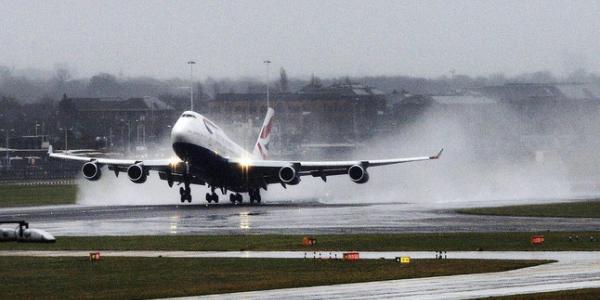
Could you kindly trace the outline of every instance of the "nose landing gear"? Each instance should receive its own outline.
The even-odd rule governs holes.
[[[180,191],[181,201],[183,203],[186,201],[190,203],[191,203],[192,198],[191,194],[191,190],[189,186],[185,187],[187,188],[180,187]]]
[[[187,200],[190,204],[192,200],[190,182],[186,180],[184,183],[185,187],[180,187],[180,191],[181,201],[183,203]]]

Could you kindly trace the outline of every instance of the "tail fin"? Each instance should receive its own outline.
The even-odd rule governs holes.
[[[273,122],[274,110],[269,107],[262,126],[259,136],[254,148],[253,152],[253,156],[264,160],[268,158],[269,144],[272,130]]]

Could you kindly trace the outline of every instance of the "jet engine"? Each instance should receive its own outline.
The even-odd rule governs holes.
[[[92,181],[95,181],[101,178],[101,166],[94,162],[88,162],[82,165],[82,172],[85,179]]]
[[[300,182],[300,178],[299,178],[295,169],[291,167],[285,166],[287,167],[283,167],[280,169],[278,174],[281,181],[282,182],[286,184],[295,185],[299,183]]]
[[[365,183],[369,180],[369,175],[367,171],[363,166],[359,165],[352,165],[348,170],[348,174],[353,182],[358,183],[360,184]]]
[[[147,171],[142,164],[135,164],[130,166],[129,166],[127,170],[127,174],[130,180],[135,183],[144,183],[147,179],[148,172]]]

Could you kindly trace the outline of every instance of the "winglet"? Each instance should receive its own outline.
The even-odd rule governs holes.
[[[431,158],[429,159],[438,159],[440,158],[442,154],[444,149],[442,148],[437,155],[429,157]]]
[[[48,155],[54,154],[53,153],[53,149],[52,145],[49,145],[48,150]]]

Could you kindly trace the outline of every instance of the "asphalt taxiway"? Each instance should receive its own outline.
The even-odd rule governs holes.
[[[26,220],[37,228],[45,230],[57,236],[198,234],[251,234],[255,233],[304,234],[383,233],[414,232],[477,232],[504,231],[592,231],[600,229],[600,219],[586,218],[545,218],[527,217],[481,216],[457,214],[452,209],[440,210],[413,204],[397,203],[345,204],[330,204],[308,201],[306,202],[290,202],[268,203],[256,206],[223,204],[213,205],[150,205],[128,206],[88,206],[78,205],[43,207],[0,209],[0,220]]]

